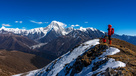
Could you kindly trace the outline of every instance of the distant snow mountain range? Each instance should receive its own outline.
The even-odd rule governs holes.
[[[42,38],[42,37],[47,35],[50,31],[54,31],[57,35],[61,36],[62,35],[66,35],[72,31],[75,30],[79,30],[85,32],[89,29],[93,31],[97,31],[97,29],[91,28],[86,28],[80,27],[79,29],[75,29],[72,27],[70,27],[66,28],[67,25],[61,22],[56,21],[52,21],[51,24],[50,24],[46,27],[45,28],[43,27],[31,29],[30,30],[15,28],[5,28],[3,25],[0,29],[1,33],[2,31],[3,30],[8,32],[12,32],[12,33],[26,36],[32,39],[35,39],[40,38],[38,39]]]
[[[51,41],[61,36],[65,36],[69,34],[70,32],[72,36],[73,34],[73,37],[76,37],[76,33],[74,32],[78,31],[82,31],[80,32],[87,34],[85,35],[89,35],[91,38],[96,37],[100,37],[106,33],[95,28],[86,28],[80,27],[79,29],[75,29],[72,27],[68,27],[68,28],[66,27],[67,25],[61,22],[57,21],[53,21],[46,27],[44,27],[36,28],[28,30],[24,29],[12,28],[5,28],[3,25],[0,29],[0,33],[2,33],[4,31],[10,32],[16,34],[25,36],[40,43],[46,43]],[[111,37],[115,38],[119,38],[118,39],[124,40],[133,44],[136,45],[136,36],[120,35],[115,34]],[[72,32],[74,33],[71,33]],[[100,36],[97,36],[98,35]]]
[[[3,25],[0,29],[0,31],[4,30],[5,31],[11,32],[15,34],[23,35],[29,37],[31,39],[35,39],[39,38],[39,39],[43,37],[44,36],[45,36],[52,30],[53,30],[57,33],[55,34],[61,35],[65,35],[69,33],[69,32],[73,30],[73,28],[66,28],[65,29],[66,25],[60,22],[54,21],[52,21],[51,24],[44,28],[43,27],[31,29],[30,30],[15,28],[5,28]]]
[[[49,31],[53,30],[57,33],[61,35],[65,35],[72,31],[72,30],[76,30],[85,31],[88,29],[92,29],[90,30],[94,31],[98,29],[90,28],[86,28],[80,27],[79,29],[75,29],[72,27],[65,28],[67,25],[61,22],[56,21],[52,21],[51,24],[50,24],[46,27],[45,28],[43,27],[31,29],[30,30],[15,28],[5,28],[3,25],[0,29],[0,31],[4,30],[5,31],[12,32],[16,34],[19,34],[27,36],[30,34],[35,34],[35,33],[39,34],[43,33],[45,36]]]

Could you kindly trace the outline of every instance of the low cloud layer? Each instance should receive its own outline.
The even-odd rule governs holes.
[[[38,24],[42,24],[47,23],[49,22],[37,22],[33,20],[30,20],[30,22]]]
[[[81,26],[77,24],[75,25],[71,25],[71,27],[76,27]]]
[[[12,25],[6,24],[2,24],[2,26],[10,26]]]
[[[22,23],[24,21],[15,21],[15,23]]]

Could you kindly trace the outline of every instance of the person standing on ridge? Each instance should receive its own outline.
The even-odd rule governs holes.
[[[114,33],[114,28],[110,28],[113,26],[109,24],[108,27],[108,36],[110,46],[112,43],[111,39],[111,35],[115,34]]]

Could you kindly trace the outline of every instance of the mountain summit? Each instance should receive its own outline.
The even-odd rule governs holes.
[[[63,35],[65,35],[69,33],[70,32],[65,29],[65,28],[67,25],[61,22],[57,21],[52,21],[51,24],[50,24],[44,29],[49,31],[52,30],[53,30],[57,33]]]

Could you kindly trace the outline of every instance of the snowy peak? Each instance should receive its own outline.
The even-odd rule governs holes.
[[[63,27],[63,28],[67,26],[67,25],[61,22],[57,21],[52,21],[51,24],[55,26],[62,27]]]
[[[61,22],[57,21],[52,21],[50,25],[49,25],[44,29],[48,29],[50,32],[50,30],[54,30],[57,34],[64,35],[68,34],[71,30],[68,30],[65,28],[67,25]]]
[[[64,30],[64,29],[67,25],[61,22],[57,21],[52,21],[50,25],[47,26],[47,28],[51,30],[52,29],[54,29],[56,31],[60,30]]]
[[[3,31],[11,32],[15,34],[18,34],[27,36],[31,38],[31,39],[35,39],[36,38],[37,40],[37,37],[39,37],[38,40],[39,39],[45,36],[46,36],[46,34],[52,30],[54,30],[57,34],[61,35],[65,35],[69,33],[69,32],[73,30],[74,29],[69,28],[65,28],[67,25],[61,22],[57,21],[53,21],[50,23],[51,24],[44,28],[43,27],[31,29],[30,30],[15,28],[7,28],[3,26],[0,28],[0,31],[5,30]],[[35,36],[32,35],[36,35],[36,37]],[[32,38],[33,36],[34,38]]]
[[[15,28],[7,28],[3,26],[0,28],[0,32],[2,30],[15,33],[16,34],[21,34],[26,35],[30,34],[41,33],[42,32],[46,35],[50,30],[54,29],[56,32],[60,30],[61,32],[65,32],[65,28],[67,25],[61,22],[57,21],[52,21],[51,24],[44,28],[43,27],[31,29],[30,30]]]
[[[13,28],[5,28],[3,25],[0,29],[0,31],[5,30],[3,31],[12,32],[16,34],[20,34],[26,31],[25,29]]]
[[[41,26],[41,28],[36,28],[28,30],[24,29],[14,28],[5,28],[3,25],[0,29],[0,31],[5,30],[3,31],[12,32],[16,34],[27,35],[29,34],[40,33],[44,30]]]
[[[66,27],[67,25],[61,22],[57,21],[52,21],[47,27],[43,28],[43,27],[31,29],[30,30],[15,28],[5,28],[3,25],[0,29],[0,31],[5,30],[3,31],[11,32],[17,34],[23,35],[29,37],[31,39],[38,40],[44,37],[51,31],[53,31],[56,36],[59,36],[66,35],[72,31],[75,29],[73,28],[74,27],[67,27],[69,28]],[[96,34],[97,30],[98,29],[92,28],[87,28],[79,27],[81,28],[77,29],[74,30],[79,30],[83,32],[89,33],[89,31],[95,32]]]
[[[93,27],[85,28],[81,27],[77,30],[79,30],[84,32],[88,30],[94,31],[98,31],[97,30],[96,28],[91,28]]]
[[[79,30],[82,31],[86,31],[86,28],[80,27]]]
[[[1,29],[5,29],[4,25],[3,27],[2,25]]]

